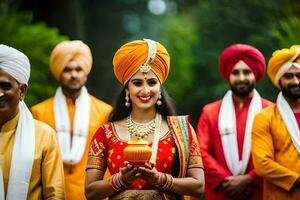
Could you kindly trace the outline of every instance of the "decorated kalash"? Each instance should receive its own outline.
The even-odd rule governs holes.
[[[204,178],[203,167],[197,138],[193,128],[190,124],[187,116],[176,116],[175,110],[167,93],[162,85],[167,79],[170,68],[170,57],[165,47],[156,41],[145,39],[126,43],[118,49],[113,58],[113,70],[118,81],[123,85],[123,89],[110,116],[109,122],[100,127],[94,136],[91,143],[86,173],[86,195],[88,199],[98,198],[123,199],[189,199],[192,197],[198,198],[203,194]],[[112,176],[107,179],[102,178],[107,168]]]

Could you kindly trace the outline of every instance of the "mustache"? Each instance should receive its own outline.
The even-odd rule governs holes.
[[[292,84],[294,85],[289,85],[288,88],[300,88],[300,84]]]
[[[237,80],[236,79],[235,84],[249,84],[253,81],[246,80],[248,79],[245,79],[241,80]]]
[[[71,82],[75,81],[79,81],[79,79],[74,77],[71,77],[69,81]]]

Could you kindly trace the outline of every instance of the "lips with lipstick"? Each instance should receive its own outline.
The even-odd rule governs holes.
[[[140,101],[144,103],[148,103],[150,101],[151,97],[152,96],[140,96],[138,97]]]

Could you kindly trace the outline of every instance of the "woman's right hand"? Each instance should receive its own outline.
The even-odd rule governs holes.
[[[141,173],[139,172],[137,167],[135,167],[129,163],[130,162],[125,161],[125,167],[121,168],[120,170],[123,181],[127,184],[131,184],[133,182],[138,178],[140,177]]]

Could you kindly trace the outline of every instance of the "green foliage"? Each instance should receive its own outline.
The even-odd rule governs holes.
[[[166,18],[163,22],[161,26],[165,28],[160,29],[160,35],[162,43],[166,46],[169,52],[171,59],[171,68],[166,87],[168,91],[176,101],[178,103],[184,101],[184,96],[188,90],[192,87],[196,77],[194,72],[195,60],[192,56],[192,51],[198,41],[198,38],[195,25],[192,21],[189,16],[185,15],[180,16]]]
[[[0,15],[1,32],[0,37],[0,42],[7,45],[11,46],[25,53],[29,58],[31,65],[31,75],[29,83],[29,90],[27,94],[26,101],[29,107],[36,103],[54,94],[54,91],[57,85],[50,71],[48,66],[49,58],[51,52],[54,46],[61,41],[67,39],[67,37],[59,35],[58,30],[54,28],[49,28],[43,23],[32,23],[32,15],[29,13],[9,13],[11,14]]]
[[[271,32],[274,37],[280,48],[287,48],[295,44],[300,44],[300,33],[299,29],[300,25],[300,18],[295,16],[291,16],[286,19],[284,21],[284,19],[279,22],[279,27],[273,27]]]

